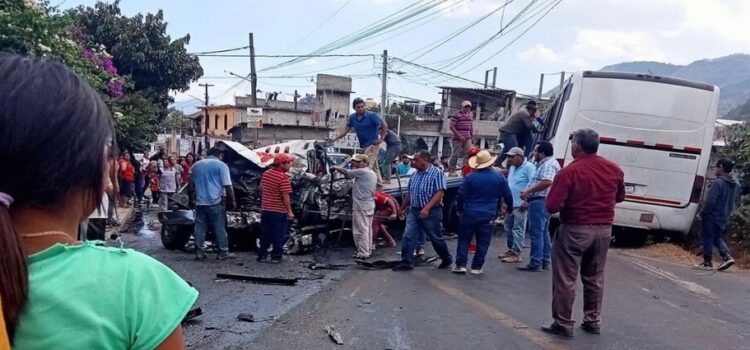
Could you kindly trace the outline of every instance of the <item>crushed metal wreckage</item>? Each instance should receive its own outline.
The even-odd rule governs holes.
[[[296,218],[290,226],[289,239],[285,247],[286,253],[297,254],[306,251],[314,244],[315,238],[326,240],[325,236],[316,237],[312,236],[328,227],[327,220],[348,220],[351,216],[351,181],[336,173],[332,182],[329,167],[333,155],[340,161],[347,158],[338,154],[329,155],[325,143],[312,141],[294,141],[257,150],[250,150],[237,142],[221,141],[216,145],[225,150],[224,161],[229,167],[238,208],[226,213],[228,233],[232,242],[232,234],[251,235],[259,231],[261,212],[261,199],[260,182],[263,172],[271,167],[273,160],[273,154],[282,150],[296,157],[288,174],[292,187],[291,201]],[[172,198],[183,211],[191,210],[186,188]],[[181,226],[185,224],[185,218],[193,215],[178,214],[174,212],[159,216],[164,226],[170,223],[169,217],[179,217]],[[315,172],[310,171],[314,167]]]

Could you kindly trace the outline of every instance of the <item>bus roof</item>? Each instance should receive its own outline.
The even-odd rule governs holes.
[[[677,78],[665,77],[647,74],[617,72],[595,71],[583,71],[583,78],[598,78],[613,79],[636,80],[660,83],[681,86],[710,91],[714,91],[715,87],[713,84],[691,81]]]

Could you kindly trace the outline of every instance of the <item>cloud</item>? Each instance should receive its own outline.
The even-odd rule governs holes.
[[[679,2],[683,9],[684,18],[681,25],[689,29],[710,32],[715,34],[727,41],[735,43],[743,44],[745,49],[750,48],[750,41],[747,34],[750,33],[750,1],[744,0],[731,0],[715,1],[695,0]]]
[[[581,30],[577,34],[573,47],[573,49],[577,54],[600,59],[621,60],[630,60],[645,61],[649,60],[658,61],[662,61],[666,59],[665,53],[660,49],[656,42],[654,34],[644,32],[632,31],[634,32],[599,30]]]
[[[547,48],[542,44],[538,43],[533,46],[525,50],[518,53],[518,58],[522,60],[527,62],[552,63],[560,63],[560,56],[551,49]]]

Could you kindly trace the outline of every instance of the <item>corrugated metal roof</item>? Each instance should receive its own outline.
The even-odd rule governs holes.
[[[516,91],[497,88],[482,88],[462,87],[440,86],[437,88],[444,89],[459,90],[468,91],[488,93],[516,93]]]

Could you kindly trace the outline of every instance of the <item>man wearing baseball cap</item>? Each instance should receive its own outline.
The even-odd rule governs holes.
[[[269,246],[272,246],[271,259],[272,263],[281,263],[283,255],[283,245],[288,235],[289,220],[294,220],[290,197],[292,190],[287,174],[295,157],[281,153],[274,156],[273,167],[263,173],[260,184],[261,194],[261,222],[260,245],[257,251],[257,261],[264,261],[267,257]]]
[[[456,176],[456,166],[458,158],[461,157],[464,159],[464,165],[468,159],[467,153],[473,147],[473,124],[474,116],[471,110],[472,106],[471,101],[463,101],[461,110],[457,111],[451,116],[450,129],[453,134],[452,143],[452,151],[449,163],[449,176]]]
[[[522,262],[521,254],[523,249],[526,227],[528,211],[528,203],[521,199],[520,194],[527,189],[533,178],[535,167],[531,162],[527,161],[524,155],[524,151],[518,147],[514,147],[507,152],[509,168],[508,176],[507,177],[513,198],[513,208],[509,207],[505,219],[504,226],[507,236],[507,245],[508,251],[499,257],[503,262],[510,263]]]
[[[350,161],[353,169],[349,170],[339,167],[332,167],[331,169],[341,173],[348,177],[354,179],[354,183],[352,189],[352,226],[353,236],[357,251],[352,257],[356,259],[366,259],[370,257],[372,249],[373,232],[372,231],[372,224],[375,208],[375,191],[378,178],[374,171],[368,167],[370,160],[369,156],[362,154],[355,154]]]

